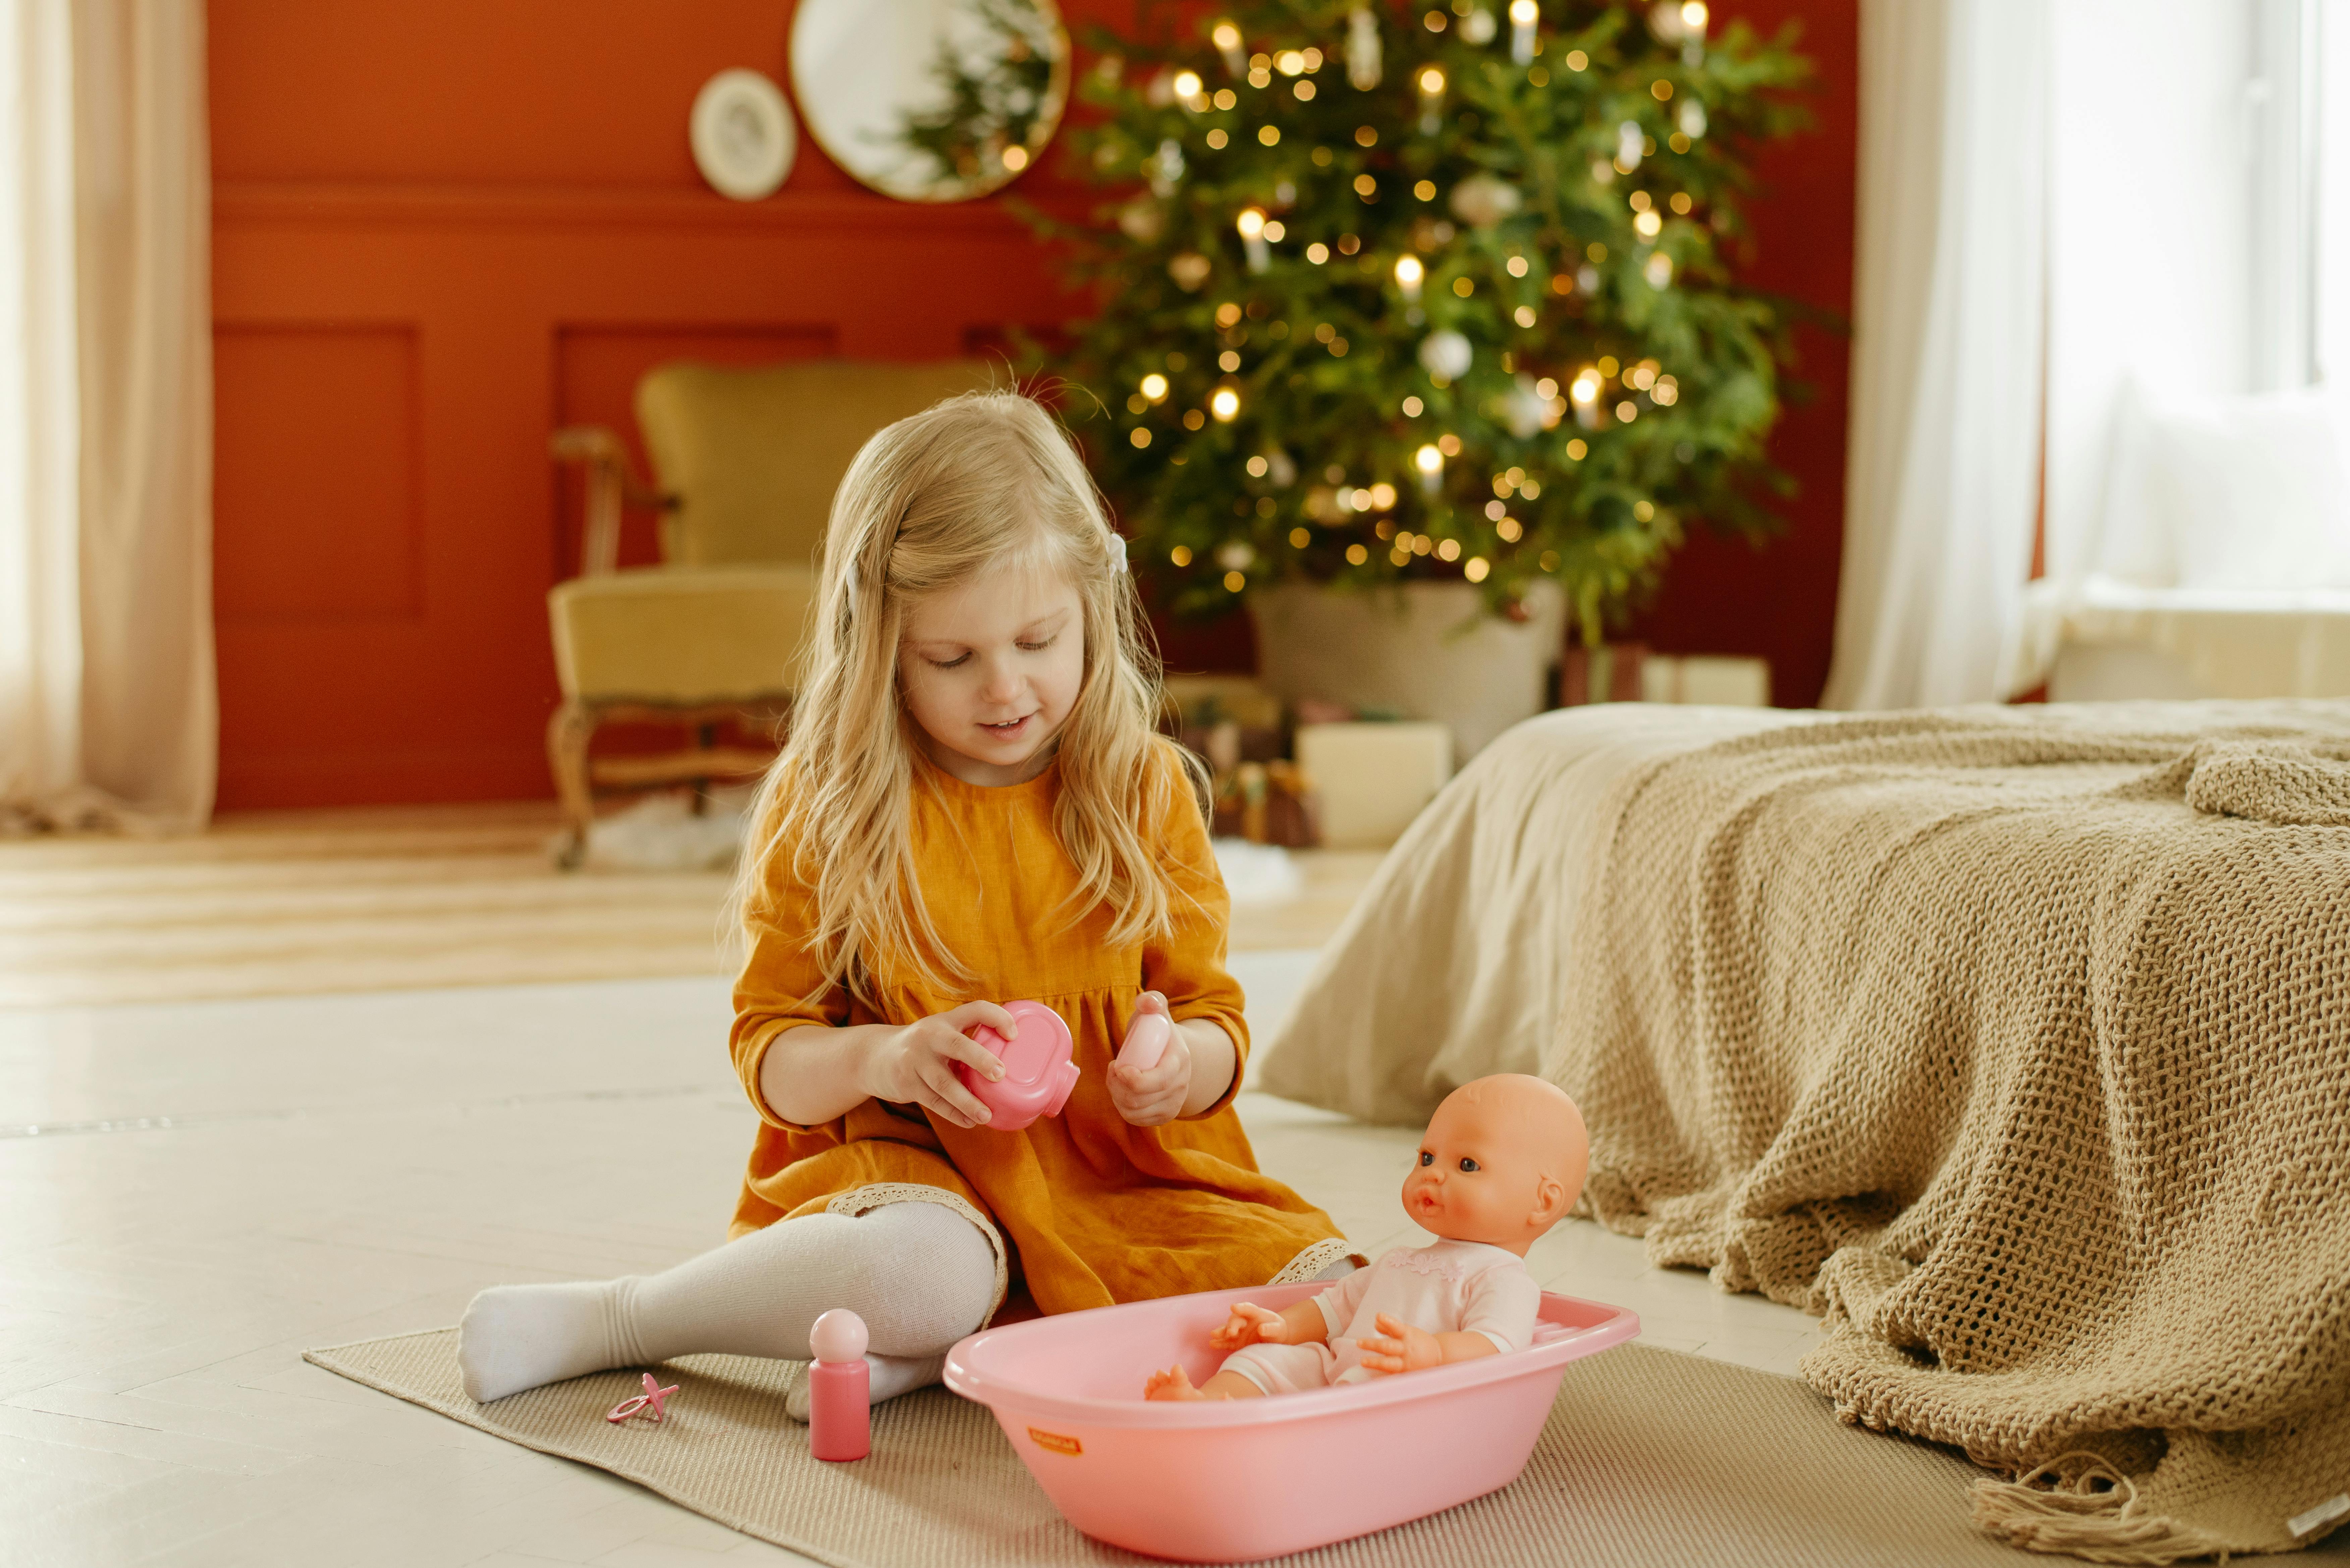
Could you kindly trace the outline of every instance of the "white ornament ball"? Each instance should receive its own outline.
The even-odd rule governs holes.
[[[1164,231],[1166,220],[1164,209],[1156,202],[1147,198],[1139,198],[1120,208],[1118,218],[1118,227],[1130,238],[1145,245],[1156,242]]]
[[[1179,142],[1170,138],[1163,140],[1153,157],[1146,161],[1145,167],[1153,194],[1163,199],[1172,195],[1187,167]]]
[[[1644,155],[1645,137],[1638,121],[1626,120],[1619,125],[1616,164],[1627,171],[1638,168]]]
[[[1217,563],[1229,570],[1244,571],[1255,561],[1256,554],[1253,546],[1244,541],[1232,541],[1219,546],[1214,554]]]
[[[1518,189],[1489,172],[1471,175],[1455,185],[1448,201],[1451,210],[1462,221],[1479,228],[1489,228],[1515,213],[1523,203]]]
[[[1170,258],[1167,268],[1171,278],[1186,292],[1196,292],[1209,278],[1211,265],[1207,257],[1196,252],[1183,252]]]
[[[1367,5],[1357,5],[1349,12],[1347,38],[1345,47],[1347,74],[1351,85],[1359,91],[1371,91],[1379,86],[1383,68],[1381,39],[1374,14]]]
[[[1480,7],[1461,20],[1461,35],[1464,42],[1473,47],[1482,47],[1492,42],[1496,35],[1498,26],[1492,12]]]
[[[1550,411],[1550,402],[1541,396],[1532,375],[1520,373],[1503,401],[1503,416],[1512,434],[1520,441],[1531,438],[1544,428]]]
[[[1473,352],[1470,342],[1461,333],[1450,329],[1440,329],[1423,339],[1418,350],[1419,362],[1430,375],[1455,382],[1467,373],[1473,360]]]

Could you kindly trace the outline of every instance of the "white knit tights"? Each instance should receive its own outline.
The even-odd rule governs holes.
[[[466,1393],[483,1403],[546,1383],[612,1367],[641,1366],[696,1352],[806,1360],[813,1321],[825,1311],[844,1306],[862,1317],[870,1334],[872,1397],[877,1401],[938,1380],[945,1349],[979,1327],[995,1292],[995,1259],[990,1241],[970,1220],[942,1204],[906,1200],[855,1216],[820,1213],[778,1222],[660,1273],[609,1281],[492,1287],[474,1297],[461,1324],[459,1358]],[[805,1419],[804,1392],[788,1402],[789,1414]]]

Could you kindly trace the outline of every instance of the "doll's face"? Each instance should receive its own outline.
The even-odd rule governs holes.
[[[1489,1079],[1457,1091],[1440,1106],[1428,1127],[1400,1195],[1410,1220],[1440,1238],[1499,1245],[1521,1255],[1571,1208],[1581,1184],[1579,1162],[1574,1171],[1575,1191],[1555,1174],[1562,1151],[1545,1145],[1545,1127],[1518,1095]]]

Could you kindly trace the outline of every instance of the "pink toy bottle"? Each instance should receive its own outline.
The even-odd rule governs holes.
[[[1142,1014],[1136,1019],[1117,1058],[1118,1064],[1146,1072],[1158,1064],[1171,1039],[1172,1026],[1166,1015],[1154,1012]]]
[[[811,1454],[819,1460],[847,1461],[865,1458],[870,1451],[869,1365],[863,1359],[868,1342],[868,1329],[858,1315],[842,1308],[822,1314],[811,1329],[810,1343],[815,1361],[809,1369],[809,1425]]]

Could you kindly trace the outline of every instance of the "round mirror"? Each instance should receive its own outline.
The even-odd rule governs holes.
[[[983,196],[1003,186],[1035,161],[1057,127],[1066,100],[1070,48],[1053,0],[801,0],[791,26],[791,72],[795,94],[809,132],[824,151],[861,183],[902,201],[952,202]]]

